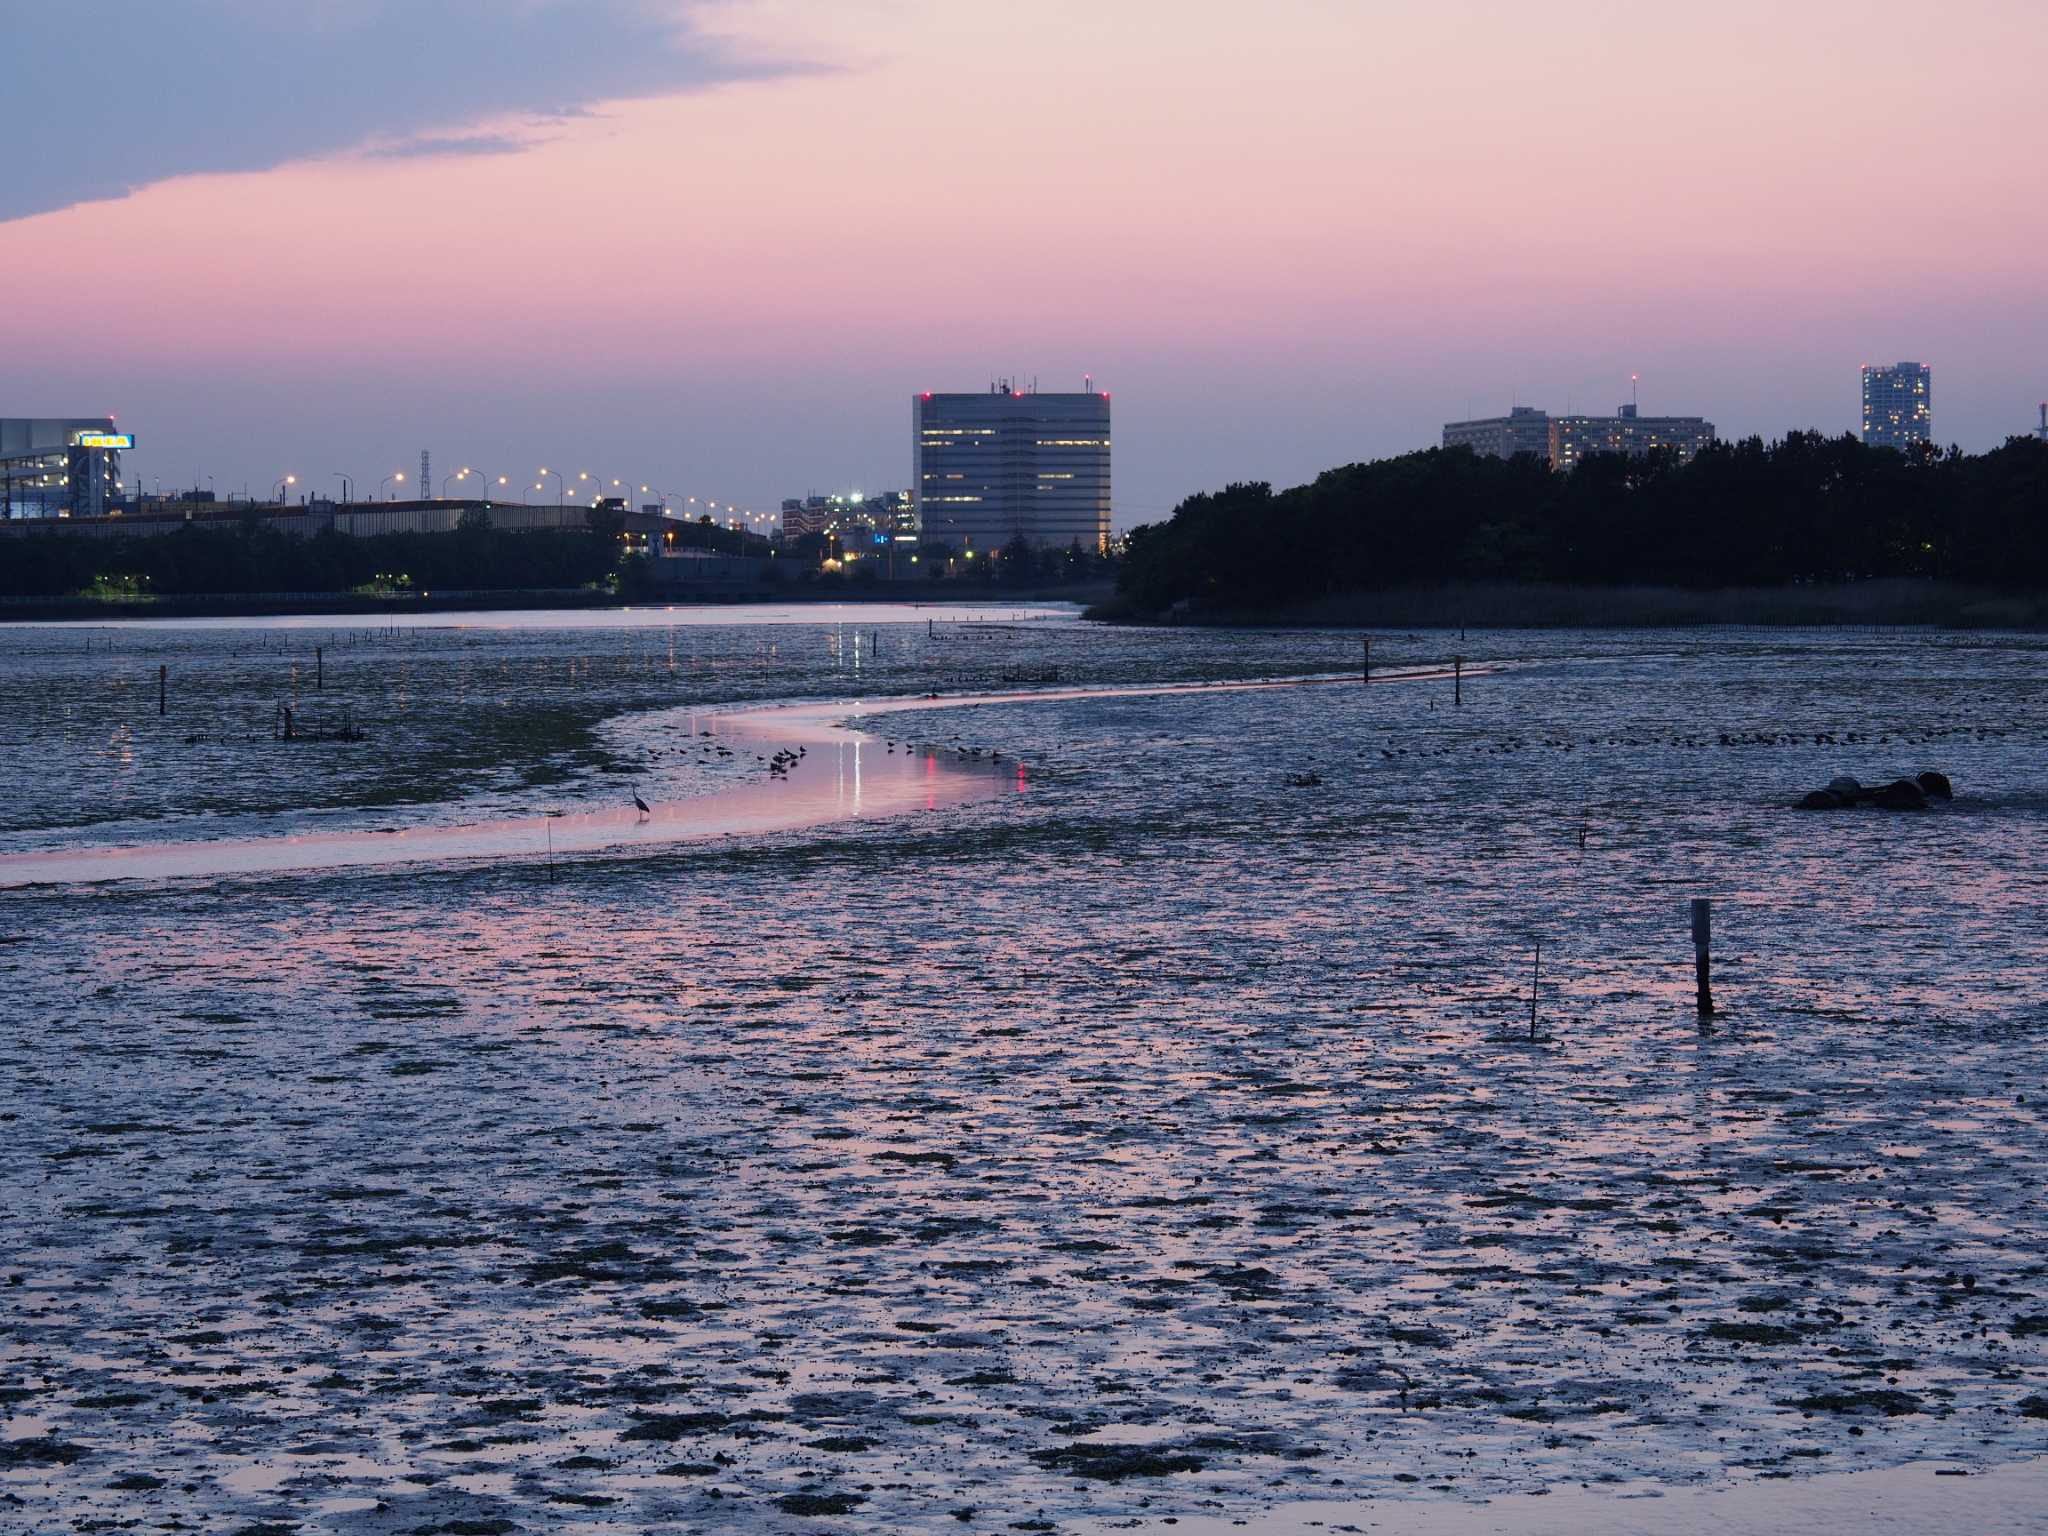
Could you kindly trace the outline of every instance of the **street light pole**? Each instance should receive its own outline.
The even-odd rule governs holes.
[[[542,483],[544,488],[544,478],[552,474],[558,480],[558,506],[563,504],[566,492],[565,487],[565,478],[561,473],[542,466],[537,473],[543,478]]]

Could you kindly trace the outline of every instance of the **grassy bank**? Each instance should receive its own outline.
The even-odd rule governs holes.
[[[1964,585],[1906,580],[1877,580],[1847,584],[1693,590],[1666,586],[1600,586],[1500,583],[1461,583],[1335,595],[1281,608],[1147,613],[1120,595],[1089,609],[1085,617],[1107,622],[1192,624],[1212,626],[1574,628],[1693,627],[1711,625],[1788,626],[1918,625],[1963,628],[2048,628],[2048,592],[2008,592]]]

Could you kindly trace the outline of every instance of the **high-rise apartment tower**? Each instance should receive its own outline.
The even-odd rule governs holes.
[[[1918,362],[1904,361],[1888,366],[1865,365],[1861,371],[1862,393],[1862,439],[1866,445],[1907,449],[1932,441],[1931,368]]]

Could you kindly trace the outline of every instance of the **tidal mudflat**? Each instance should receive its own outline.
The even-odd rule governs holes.
[[[762,754],[708,751],[678,718],[774,702],[1079,688],[1088,696],[898,710],[867,730],[1003,791],[712,840],[281,872],[32,885],[1,891],[0,1528],[295,1531],[1223,1529],[1240,1520],[1388,1529],[1502,1498],[1684,1497],[1733,1484],[1824,1529],[1798,1491],[1861,1468],[1998,1490],[2047,1445],[2048,647],[2035,637],[1806,633],[1380,635],[1374,666],[1432,671],[1457,653],[1488,676],[1305,687],[1117,695],[1115,686],[1302,676],[1356,665],[1356,635],[1105,632],[1065,620],[965,615],[832,626],[452,627],[338,645],[290,743],[267,720],[311,638],[270,628],[0,635],[5,853],[464,826],[771,789]],[[1932,766],[1955,779],[1957,800],[1929,812],[1797,816],[1788,803],[1839,771],[1876,779]],[[1684,902],[1715,898],[1719,1018],[1697,1028]],[[1542,941],[1538,1042],[1527,1042],[1531,949]],[[169,665],[177,710],[156,716],[156,666]]]

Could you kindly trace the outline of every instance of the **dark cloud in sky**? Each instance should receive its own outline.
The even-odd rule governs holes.
[[[729,81],[793,73],[796,67],[741,58],[689,30],[687,0],[104,0],[0,0],[0,95],[17,135],[0,180],[0,222],[130,193],[154,182],[191,173],[253,171],[366,144],[385,154],[484,154],[514,152],[523,140],[460,129],[503,113],[550,120],[579,114],[591,102],[681,94]]]
[[[372,157],[400,159],[439,156],[485,156],[516,153],[530,146],[532,141],[504,134],[454,135],[423,136],[373,148],[366,152]]]

